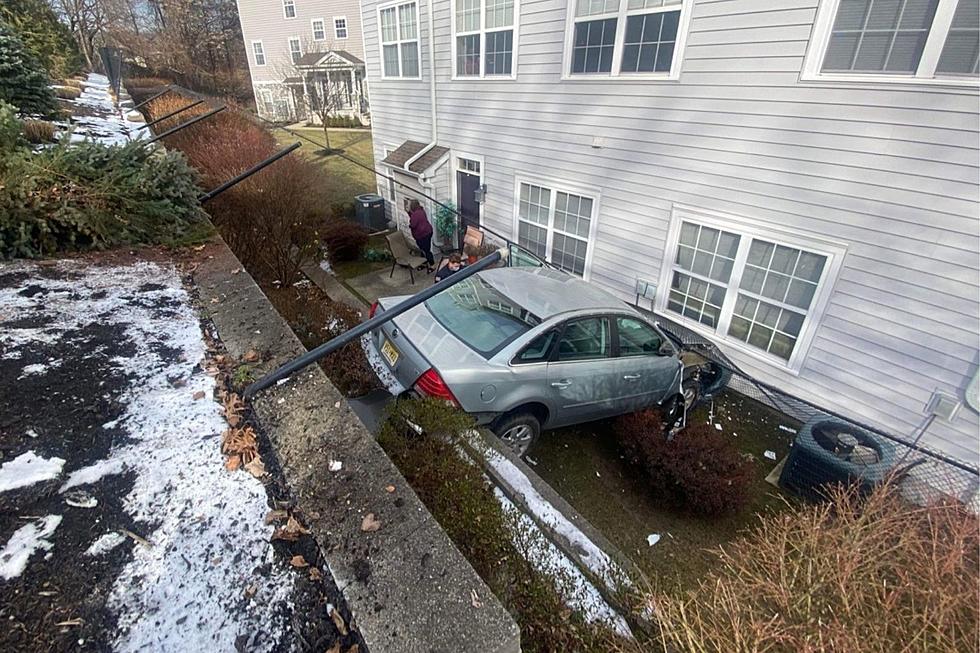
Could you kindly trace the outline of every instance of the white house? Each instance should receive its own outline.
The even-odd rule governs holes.
[[[258,114],[270,120],[319,122],[318,103],[329,102],[331,116],[355,118],[366,124],[370,122],[363,49],[360,6],[357,0],[237,0],[238,9]]]
[[[977,463],[980,420],[964,399],[978,369],[978,267],[980,263],[978,68],[978,0],[363,0],[362,5],[366,67],[371,89],[375,158],[402,181],[430,195],[456,203],[467,216],[632,302],[638,281],[656,285],[655,308],[711,338],[746,371],[799,397],[907,437],[925,422],[927,405],[938,390],[959,405],[952,418],[932,421],[922,442],[964,461]],[[413,192],[379,178],[379,191],[398,208]],[[483,204],[475,202],[473,189],[486,186]]]

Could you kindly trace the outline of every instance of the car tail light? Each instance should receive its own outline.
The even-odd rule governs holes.
[[[374,317],[379,307],[379,303],[380,302],[376,301],[371,304],[371,305],[369,309],[369,319]]]
[[[425,395],[442,399],[458,405],[458,402],[444,381],[434,368],[430,368],[419,377],[414,386],[416,390]]]

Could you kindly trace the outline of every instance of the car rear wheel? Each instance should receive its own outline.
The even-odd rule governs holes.
[[[532,445],[536,442],[540,434],[540,422],[535,416],[529,413],[522,412],[503,416],[494,426],[493,431],[507,447],[520,457],[524,456]]]

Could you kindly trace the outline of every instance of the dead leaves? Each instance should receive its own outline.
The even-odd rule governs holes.
[[[294,555],[290,560],[290,565],[295,568],[304,568],[309,567],[309,564],[302,555]]]
[[[275,530],[272,536],[272,540],[297,541],[301,536],[311,533],[294,517],[289,515],[286,525]]]
[[[309,579],[312,581],[319,581],[323,579],[323,574],[319,569],[315,567],[311,567],[309,570]]]
[[[249,349],[243,356],[242,360],[247,363],[252,363],[257,362],[262,358],[259,352],[253,349]]]
[[[225,418],[229,425],[234,428],[239,426],[242,420],[242,415],[245,409],[245,404],[237,393],[227,393],[223,401]]]
[[[340,632],[341,636],[345,636],[348,634],[348,630],[345,621],[336,608],[332,608],[331,611],[330,616],[338,631]]]
[[[250,425],[243,428],[229,428],[222,434],[222,453],[230,457],[225,462],[226,470],[235,471],[242,467],[256,478],[260,478],[268,473],[258,452],[256,434]]]
[[[245,469],[255,477],[260,478],[267,474],[264,464],[260,457],[257,454],[250,462],[245,465]]]
[[[364,532],[375,532],[379,530],[381,526],[381,522],[375,517],[374,513],[369,513],[362,518],[361,531]]]
[[[289,517],[289,513],[285,510],[270,510],[266,515],[264,520],[266,525],[272,524],[273,522],[285,520]]]

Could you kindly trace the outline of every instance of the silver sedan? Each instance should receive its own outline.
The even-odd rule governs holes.
[[[674,415],[685,405],[681,391],[683,368],[678,351],[657,325],[612,295],[569,274],[546,268],[513,267],[488,269],[458,283],[375,330],[364,343],[368,358],[379,378],[393,395],[411,393],[442,398],[455,404],[495,432],[522,456],[537,438],[542,428],[555,428],[591,421],[656,406]],[[372,305],[372,315],[398,304],[408,297],[388,297]]]

